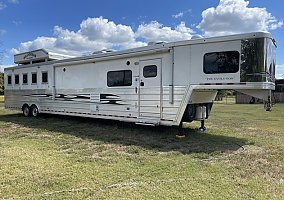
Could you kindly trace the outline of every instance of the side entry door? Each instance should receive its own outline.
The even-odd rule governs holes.
[[[160,118],[161,110],[161,96],[162,98],[161,91],[161,59],[152,59],[150,60],[141,60],[139,63],[139,113],[139,117]]]

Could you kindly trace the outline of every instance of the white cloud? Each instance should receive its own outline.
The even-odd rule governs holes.
[[[14,65],[0,65],[0,72],[4,73],[2,72],[4,72],[4,68],[16,66]]]
[[[179,13],[172,15],[172,17],[176,19],[184,17],[186,14],[191,12],[193,10],[189,9],[188,10],[179,12]]]
[[[54,33],[53,37],[46,37],[44,36],[38,37],[34,40],[21,43],[18,48],[14,48],[9,51],[13,54],[43,48],[49,51],[77,56],[80,55],[85,54],[104,49],[113,49],[117,50],[145,46],[148,41],[164,41],[166,42],[179,40],[190,39],[194,30],[187,27],[183,21],[173,29],[171,27],[167,27],[155,21],[148,24],[141,24],[135,32],[130,26],[119,24],[117,24],[102,17],[97,18],[88,18],[80,23],[80,29],[76,31],[65,29],[59,26],[55,26],[53,32]]]
[[[6,8],[7,6],[5,3],[1,2],[0,3],[0,11]],[[14,4],[19,4],[19,0],[8,0],[9,3]]]
[[[2,2],[0,2],[0,10],[2,10],[6,8],[8,6]]]
[[[21,25],[22,23],[22,21],[19,21],[13,20],[12,23],[17,26],[17,25]]]
[[[276,79],[283,79],[284,77],[284,64],[280,65],[276,65],[276,72],[275,73]]]
[[[116,43],[120,43],[127,42],[133,40],[134,40],[134,33],[131,28],[130,26],[123,25],[119,24],[117,25],[113,22],[108,20],[101,17],[97,18],[89,18],[85,20],[83,20],[80,26],[81,28],[80,32],[90,40],[98,40],[111,42]]]
[[[275,17],[264,8],[257,8],[259,7],[249,8],[249,1],[243,0],[220,0],[219,5],[215,8],[212,7],[207,9],[202,12],[202,19],[201,23],[196,27],[203,31],[205,36],[211,36],[231,34],[248,32],[259,31],[267,31],[276,29],[282,26],[284,22],[279,22]]]
[[[283,25],[283,21],[279,21],[279,22],[271,24],[269,28],[271,30],[276,30],[274,29],[281,28]]]
[[[40,48],[44,48],[49,51],[68,54],[76,56],[104,49],[122,49],[143,46],[147,44],[135,40],[135,34],[130,26],[123,25],[119,24],[118,25],[113,22],[103,18],[99,17],[100,18],[89,18],[81,22],[79,31],[73,31],[57,26],[54,27],[54,37],[39,37],[32,41],[24,42],[20,44],[19,48],[10,50],[13,54],[17,53],[36,49]]]
[[[30,41],[22,43],[21,44],[19,48],[20,49],[12,49],[13,51],[13,53],[17,53],[25,51],[30,50],[38,49],[44,47],[48,49],[51,48],[53,48],[56,41],[56,38],[46,37],[39,37],[34,40],[35,41]]]
[[[191,38],[194,31],[186,26],[184,22],[181,22],[174,30],[173,28],[164,26],[156,21],[152,21],[151,23],[147,24],[143,24],[139,25],[136,35],[137,37],[141,37],[145,39],[147,41],[163,41],[167,42],[174,41],[190,39]]]
[[[0,29],[0,36],[4,35],[7,31],[4,29]]]
[[[177,19],[178,18],[183,17],[184,13],[185,12],[180,12],[174,15],[172,15],[172,17]]]
[[[19,0],[8,0],[9,3],[15,4],[19,4]]]

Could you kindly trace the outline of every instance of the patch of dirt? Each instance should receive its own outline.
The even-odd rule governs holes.
[[[245,145],[243,146],[244,150],[243,153],[246,154],[251,155],[258,154],[264,152],[264,149],[258,146],[252,145]]]

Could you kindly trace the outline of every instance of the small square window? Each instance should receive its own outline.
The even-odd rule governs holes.
[[[145,66],[143,69],[143,76],[146,78],[156,77],[157,75],[157,66],[155,65],[148,65],[150,66]]]
[[[19,74],[15,75],[15,84],[19,84],[19,75],[17,75]]]
[[[37,73],[32,73],[32,84],[36,84],[37,82]]]
[[[12,76],[10,75],[7,76],[8,81],[8,85],[11,85],[12,83]]]
[[[28,74],[23,74],[23,84],[27,84],[28,82]]]

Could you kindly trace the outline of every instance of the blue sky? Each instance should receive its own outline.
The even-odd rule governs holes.
[[[49,51],[74,55],[80,55],[103,49],[122,49],[146,45],[150,41],[170,41],[188,39],[197,34],[207,37],[221,35],[257,31],[270,31],[278,43],[277,54],[277,76],[281,77],[284,72],[284,59],[283,54],[284,50],[283,25],[284,16],[283,11],[283,2],[279,0],[255,0],[251,1],[239,0],[201,0],[197,1],[191,0],[121,0],[106,0],[102,1],[84,0],[79,1],[61,0],[0,0],[0,50],[5,52],[0,68],[13,64],[13,54],[43,47]]]

